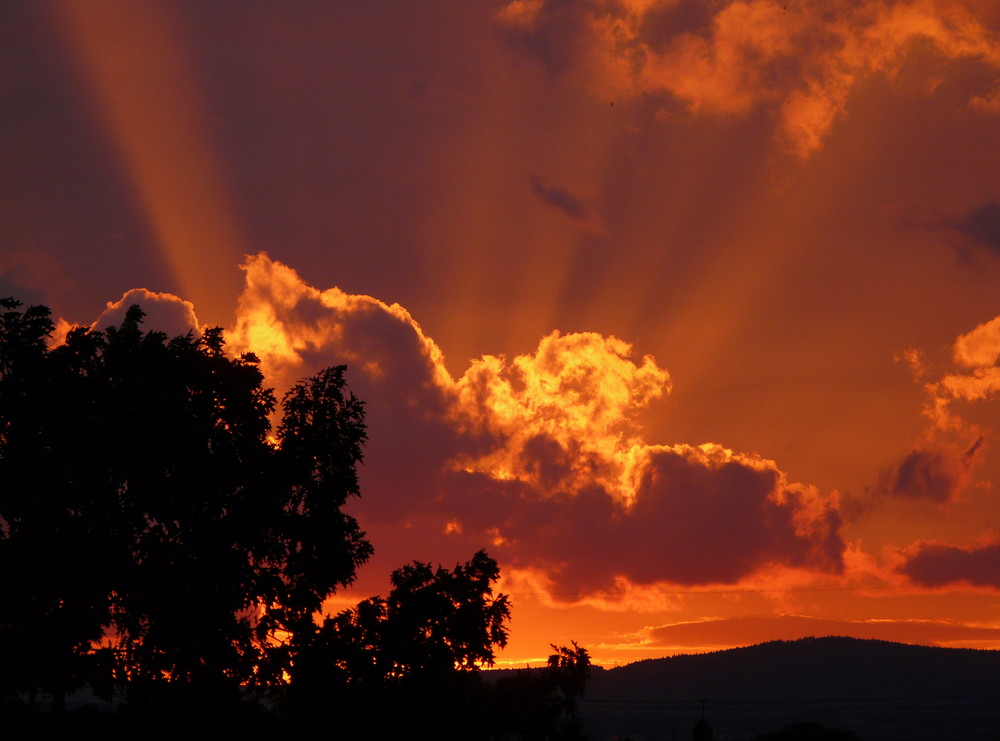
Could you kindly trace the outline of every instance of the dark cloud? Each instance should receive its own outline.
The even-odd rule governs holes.
[[[984,439],[980,436],[966,449],[944,444],[915,448],[881,473],[877,486],[866,491],[864,497],[855,497],[845,504],[845,513],[851,518],[858,516],[890,498],[931,501],[939,503],[954,502],[968,486],[973,470],[979,461]]]
[[[958,583],[965,584],[985,585],[1000,588],[1000,543],[968,548],[960,547],[941,543],[925,542],[917,545],[898,569],[914,583],[925,586],[941,586]]]
[[[560,211],[574,220],[583,222],[592,220],[592,216],[589,210],[582,200],[564,189],[547,184],[542,178],[536,175],[532,177],[531,183],[534,194],[544,203]]]
[[[807,512],[810,502],[806,494],[785,487],[780,471],[745,460],[705,457],[696,448],[656,449],[641,470],[634,503],[628,507],[598,485],[583,488],[574,494],[520,483],[496,481],[482,474],[457,472],[447,481],[447,494],[434,505],[462,520],[466,537],[500,535],[493,550],[506,564],[544,569],[568,600],[597,591],[614,591],[619,576],[634,584],[671,583],[685,585],[736,583],[760,569],[775,566],[799,567],[834,573],[841,571],[843,546],[836,511],[823,506],[819,514]],[[543,452],[557,469],[565,454],[551,441],[534,440],[533,453]]]
[[[636,573],[645,575],[644,581],[654,581],[656,571],[679,583],[733,582],[770,563],[836,572],[842,568],[843,543],[838,533],[839,519],[834,509],[824,509],[819,517],[810,519],[810,532],[804,533],[797,522],[806,505],[806,495],[788,489],[778,469],[735,457],[725,460],[705,460],[691,451],[663,450],[652,455],[637,492],[637,499],[630,516],[632,538],[657,544],[662,556],[657,563],[635,562]]]
[[[300,378],[332,365],[347,365],[348,385],[365,404],[369,435],[361,477],[365,490],[365,507],[371,519],[393,518],[406,509],[387,502],[387,497],[399,496],[409,502],[425,502],[430,498],[447,459],[461,448],[454,425],[447,417],[449,399],[436,377],[441,364],[430,354],[435,350],[400,306],[389,306],[367,296],[351,296],[334,289],[323,293],[304,284],[292,270],[261,255],[247,262],[247,288],[241,299],[241,313],[245,318],[231,334],[238,347],[243,345],[258,352],[271,370],[268,379],[277,384],[279,394]],[[268,318],[262,332],[255,312],[260,312]],[[265,343],[279,337],[273,349]]]
[[[979,245],[1000,254],[1000,203],[992,200],[972,208],[961,218],[950,225],[953,229],[971,238]]]

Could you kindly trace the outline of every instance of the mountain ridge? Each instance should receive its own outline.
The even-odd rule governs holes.
[[[648,659],[593,673],[583,704],[583,714],[598,739],[603,732],[627,734],[634,738],[662,738],[662,728],[692,723],[700,716],[703,698],[706,718],[716,726],[716,738],[746,738],[796,722],[817,722],[853,730],[862,741],[945,738],[1000,739],[1000,650],[933,647],[840,636],[822,636],[764,643],[707,653]]]

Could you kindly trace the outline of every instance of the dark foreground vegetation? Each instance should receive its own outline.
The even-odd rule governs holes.
[[[324,731],[330,737],[571,738],[581,735],[576,706],[589,676],[589,656],[583,647],[555,647],[547,667],[485,682],[479,669],[493,664],[495,648],[505,646],[510,609],[507,596],[492,591],[500,570],[483,551],[451,569],[415,562],[393,572],[391,592],[336,615],[322,614],[324,599],[351,581],[373,552],[359,525],[342,507],[359,492],[356,470],[365,440],[364,405],[347,390],[344,366],[330,368],[294,386],[282,399],[277,429],[270,426],[278,405],[252,354],[229,357],[220,329],[172,338],[142,328],[143,312],[132,306],[121,325],[100,331],[75,328],[58,347],[50,347],[54,326],[48,309],[0,300],[0,570],[4,580],[0,614],[0,733],[7,737],[92,731],[111,738],[264,738],[299,728]],[[95,703],[76,709],[66,701],[92,695]]]

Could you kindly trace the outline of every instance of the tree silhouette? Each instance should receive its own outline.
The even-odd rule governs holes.
[[[498,721],[497,731],[527,739],[578,739],[584,737],[577,704],[585,692],[591,669],[589,652],[574,642],[571,647],[551,645],[553,652],[548,658],[546,667],[539,669],[521,669],[501,678],[496,683],[494,702],[494,713]]]
[[[228,357],[220,329],[168,339],[163,333],[142,331],[142,309],[131,307],[121,325],[101,332],[75,328],[60,347],[47,347],[54,327],[45,306],[19,310],[19,303],[7,298],[0,322],[0,568],[6,577],[5,598],[0,604],[0,692],[42,689],[57,697],[85,680],[97,682],[97,667],[109,667],[112,678],[137,698],[168,685],[196,684],[204,693],[213,688],[233,692],[244,683],[278,684],[293,664],[301,633],[315,633],[312,617],[328,594],[350,581],[372,550],[355,520],[340,510],[348,497],[359,494],[355,470],[365,436],[363,404],[347,391],[343,367],[331,368],[295,386],[285,397],[283,418],[273,443],[269,416],[276,406],[252,354]]]
[[[356,521],[342,510],[350,497],[359,495],[357,472],[366,435],[363,404],[346,387],[344,366],[332,367],[295,385],[282,400],[280,421],[272,435],[271,417],[278,407],[253,355],[228,356],[220,328],[174,337],[142,328],[142,309],[133,305],[120,325],[97,331],[76,327],[59,346],[50,346],[54,328],[48,309],[0,299],[0,572],[5,576],[0,611],[0,701],[45,691],[59,710],[67,692],[86,683],[109,692],[121,690],[127,701],[122,737],[138,732],[147,737],[274,734],[241,700],[251,687],[274,693],[289,722],[329,721],[332,707],[344,731],[370,732],[370,718],[381,718],[383,736],[400,735],[414,724],[435,728],[442,737],[487,739],[500,730],[571,739],[580,733],[575,703],[584,690],[590,665],[586,649],[555,647],[547,668],[511,690],[482,681],[478,668],[493,665],[496,648],[506,645],[511,608],[507,595],[493,593],[500,568],[483,550],[451,570],[416,561],[393,572],[390,593],[319,621],[324,600],[348,582],[373,551]],[[205,717],[210,725],[190,728],[188,719]],[[517,703],[535,710],[519,714]]]
[[[476,738],[476,727],[486,717],[485,694],[477,669],[494,664],[495,648],[506,645],[510,608],[507,595],[493,593],[492,585],[499,577],[499,567],[483,550],[451,570],[416,561],[393,572],[389,597],[373,597],[324,621],[307,650],[302,650],[291,674],[296,711],[308,714],[310,706],[328,716],[330,701],[342,700],[365,724],[369,720],[358,712],[362,707],[381,718],[394,717],[407,724],[418,721],[442,729],[448,725],[454,737]]]

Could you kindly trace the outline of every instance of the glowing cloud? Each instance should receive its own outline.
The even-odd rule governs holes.
[[[958,337],[953,344],[952,360],[957,369],[923,385],[928,398],[923,412],[929,423],[914,447],[883,470],[876,485],[868,490],[864,499],[851,499],[844,511],[852,517],[864,512],[890,498],[931,501],[941,504],[958,502],[974,480],[975,469],[984,462],[988,430],[953,409],[955,402],[983,402],[1000,390],[1000,369],[996,366],[1000,355],[1000,316]],[[907,363],[919,382],[928,374],[922,354],[912,349],[900,354],[899,359]]]
[[[786,567],[837,573],[843,566],[836,500],[789,481],[773,462],[711,444],[660,446],[645,443],[636,413],[669,391],[668,375],[649,355],[636,362],[629,343],[592,333],[549,334],[533,352],[510,359],[488,355],[474,361],[458,380],[448,375],[441,351],[403,307],[333,289],[321,291],[307,285],[293,270],[260,254],[245,262],[246,288],[239,302],[236,326],[226,334],[234,350],[253,349],[261,358],[265,372],[283,386],[328,364],[348,363],[351,387],[365,401],[371,430],[358,513],[383,557],[449,559],[471,547],[488,546],[516,579],[545,572],[545,590],[604,599],[642,585],[730,583],[765,569]]]
[[[958,370],[926,385],[929,397],[927,413],[939,429],[960,430],[968,426],[965,420],[955,415],[951,408],[954,401],[979,402],[994,398],[1000,389],[1000,317],[996,317],[957,338],[953,346],[953,359]]]
[[[792,615],[748,617],[729,619],[709,619],[652,627],[648,628],[634,638],[647,644],[663,647],[701,645],[707,650],[725,648],[734,644],[749,645],[772,640],[791,640],[813,636],[836,635],[849,635],[860,638],[949,645],[997,639],[1000,635],[1000,629],[991,625],[968,625],[952,621],[904,619],[842,620]]]
[[[146,314],[144,322],[148,327],[164,332],[170,336],[184,334],[190,331],[201,334],[206,328],[199,321],[192,303],[172,294],[151,291],[143,288],[126,291],[118,301],[108,303],[105,309],[90,327],[94,329],[102,329],[108,326],[121,324],[126,312],[133,305],[140,305]]]
[[[761,105],[775,109],[778,136],[797,156],[806,157],[820,148],[835,122],[845,114],[850,93],[864,80],[880,74],[891,80],[915,69],[930,93],[940,78],[940,61],[973,60],[995,71],[1000,68],[1000,44],[974,3],[955,0],[898,2],[846,0],[824,3],[766,0],[733,0],[712,4],[713,13],[695,12],[685,0],[597,0],[571,4],[556,0],[519,0],[509,3],[497,16],[514,42],[541,57],[553,72],[571,74],[603,96],[671,95],[693,112],[742,115]],[[995,109],[996,91],[980,91],[969,103],[984,112]]]
[[[110,326],[116,326],[121,324],[128,309],[134,305],[139,305],[145,313],[144,323],[146,327],[163,332],[172,337],[189,333],[201,334],[206,328],[198,319],[192,303],[172,294],[152,291],[144,288],[127,290],[118,301],[107,303],[104,311],[88,327],[93,330],[102,330]],[[74,325],[63,318],[58,318],[51,342],[54,345],[61,344]]]
[[[637,443],[631,424],[634,413],[669,389],[667,373],[648,355],[638,367],[630,360],[631,346],[615,338],[585,332],[562,336],[557,331],[542,340],[533,356],[518,355],[508,367],[502,358],[488,356],[474,362],[457,384],[462,417],[487,430],[498,447],[474,460],[463,460],[460,468],[486,472],[500,480],[517,480],[544,488],[576,492],[598,483],[627,503],[632,497],[631,485],[626,479]]]

